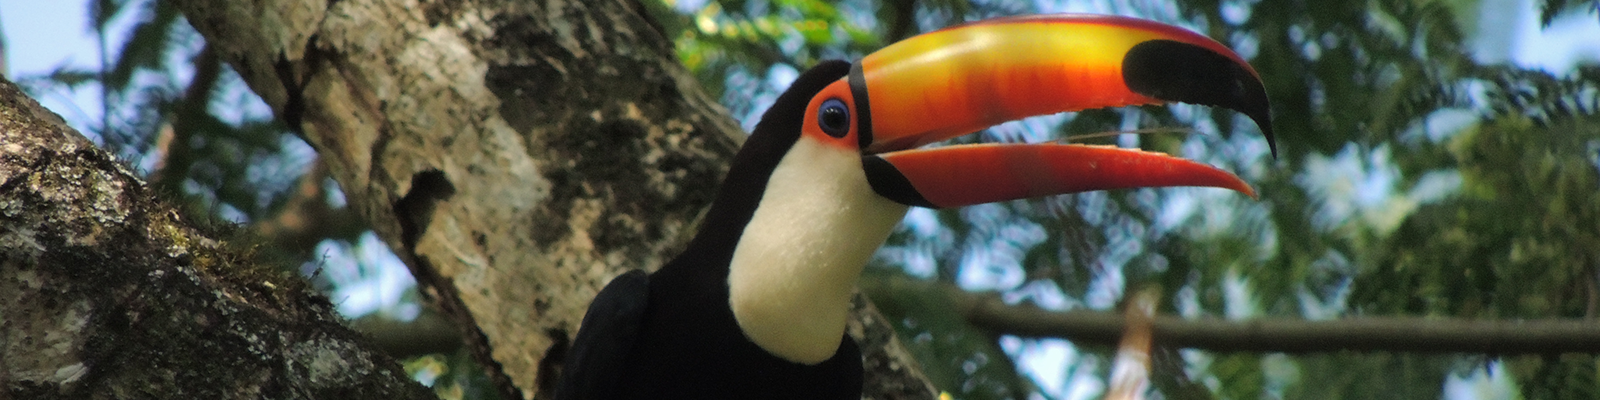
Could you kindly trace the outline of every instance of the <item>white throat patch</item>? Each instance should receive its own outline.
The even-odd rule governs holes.
[[[853,286],[869,258],[883,243],[895,225],[904,217],[908,207],[876,195],[866,180],[859,154],[801,137],[779,163],[771,177],[756,211],[734,250],[729,275],[730,305],[743,334],[763,349],[789,361],[811,365],[827,360],[836,353],[845,328]]]

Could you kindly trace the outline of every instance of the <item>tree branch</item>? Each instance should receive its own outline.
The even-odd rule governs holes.
[[[349,326],[372,340],[376,346],[394,358],[401,359],[436,353],[453,353],[461,347],[463,342],[459,328],[452,325],[449,319],[431,310],[425,308],[415,320],[407,322],[395,320],[379,314],[372,314],[350,321]]]
[[[26,96],[14,85],[0,78],[0,329],[0,398],[38,399],[135,397],[229,399],[280,398],[373,399],[422,399],[435,397],[357,333],[342,326],[333,306],[300,278],[275,265],[257,263],[247,246],[234,246],[216,233],[194,227],[170,207],[157,201],[153,190],[115,160]]]
[[[672,44],[633,1],[494,1],[421,3],[384,0],[226,2],[185,0],[175,2],[210,45],[290,127],[303,135],[345,193],[351,210],[365,221],[413,271],[421,294],[463,331],[461,337],[505,399],[542,397],[553,390],[562,357],[591,299],[605,283],[626,270],[658,268],[684,247],[745,133],[678,61]],[[869,372],[896,376],[914,384],[865,388],[871,398],[896,398],[906,388],[921,390],[920,399],[935,396],[912,367]],[[865,336],[893,337],[882,317],[856,309]],[[880,365],[911,365],[914,361],[901,359]],[[891,359],[905,353],[882,348]]]
[[[1600,324],[1593,321],[1553,319],[1529,320],[1468,320],[1418,317],[1358,317],[1320,321],[1280,318],[1234,321],[1215,319],[1187,319],[1171,316],[1157,316],[1153,322],[1154,340],[1158,345],[1219,351],[1303,353],[1345,351],[1383,351],[1396,352],[1518,354],[1600,353]],[[1122,335],[1125,320],[1119,313],[1079,310],[1060,312],[1046,310],[1030,305],[1007,305],[995,294],[971,293],[948,285],[896,277],[878,285],[864,285],[864,290],[914,290],[937,291],[956,305],[954,310],[975,326],[1001,334],[1029,337],[1057,337],[1085,343],[1115,345]]]

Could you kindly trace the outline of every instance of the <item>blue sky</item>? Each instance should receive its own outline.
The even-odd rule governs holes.
[[[97,45],[88,18],[87,1],[73,0],[0,0],[0,19],[5,37],[6,77],[15,81],[18,77],[46,74],[60,66],[76,66],[90,69],[99,63],[99,56],[95,49]],[[98,88],[85,88],[70,92],[61,92],[35,95],[42,104],[66,118],[81,130],[85,122],[98,120],[99,113]],[[119,20],[113,32],[124,32],[133,21],[125,17]]]

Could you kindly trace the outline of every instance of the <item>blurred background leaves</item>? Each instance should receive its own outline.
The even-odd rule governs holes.
[[[1258,188],[1260,201],[1209,189],[1137,190],[1086,194],[940,211],[915,209],[872,265],[862,285],[891,319],[938,387],[961,399],[1091,399],[1103,393],[1113,348],[1028,338],[977,328],[949,312],[938,295],[893,282],[909,279],[998,294],[1009,303],[1033,303],[1048,309],[1116,309],[1130,289],[1155,288],[1165,300],[1156,312],[1195,318],[1295,317],[1318,320],[1367,315],[1480,319],[1595,318],[1600,301],[1600,67],[1593,51],[1569,67],[1547,68],[1514,63],[1505,13],[1530,13],[1540,26],[1600,23],[1600,1],[1380,0],[1361,2],[1278,0],[1132,0],[1059,3],[1015,0],[639,0],[675,42],[679,58],[747,128],[799,72],[823,59],[854,59],[904,37],[980,18],[1038,12],[1086,11],[1137,16],[1193,28],[1237,49],[1261,72],[1272,100],[1280,157],[1272,158],[1253,123],[1229,112],[1187,105],[1088,111],[1003,124],[966,140],[1039,142],[1092,133],[1158,127],[1191,127],[1193,134],[1126,135],[1082,140],[1175,153],[1235,171]],[[350,212],[308,145],[277,121],[168,3],[161,0],[89,0],[89,28],[100,39],[98,68],[70,67],[13,78],[39,96],[98,90],[98,103],[60,112],[100,144],[134,163],[154,186],[200,215],[247,225],[263,235],[272,253],[298,264],[353,317],[369,313],[410,321],[419,312],[414,291],[373,295],[375,282],[406,288],[403,270]],[[1157,342],[1153,395],[1162,398],[1596,398],[1599,365],[1594,355],[1236,354],[1160,348]],[[487,398],[480,374],[458,350],[407,360],[407,368],[449,398]]]

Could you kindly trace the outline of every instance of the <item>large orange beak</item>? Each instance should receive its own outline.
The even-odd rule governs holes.
[[[874,52],[855,65],[848,77],[835,85],[848,85],[858,120],[856,126],[869,180],[881,195],[908,205],[950,207],[1054,194],[1133,187],[1176,186],[1211,186],[1231,189],[1255,196],[1249,186],[1230,173],[1184,159],[1136,150],[1066,144],[970,145],[911,150],[922,145],[964,135],[1003,122],[1031,116],[1105,107],[1182,102],[1229,108],[1249,116],[1258,124],[1274,151],[1266,94],[1257,73],[1242,58],[1216,41],[1187,30],[1150,21],[1124,17],[1072,14],[1003,18],[962,25],[914,37]]]

